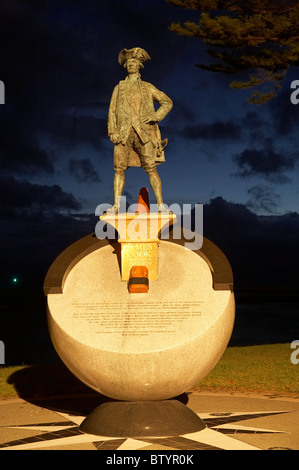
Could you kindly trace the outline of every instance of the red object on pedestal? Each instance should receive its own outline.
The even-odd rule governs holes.
[[[133,266],[130,271],[129,282],[129,293],[147,293],[148,291],[149,285],[148,272],[148,268],[145,266]]]
[[[141,188],[138,199],[137,203],[137,207],[135,212],[136,214],[141,213],[148,213],[150,212],[149,205],[149,192],[147,188]]]

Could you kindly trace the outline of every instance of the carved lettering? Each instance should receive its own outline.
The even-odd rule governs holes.
[[[184,322],[193,319],[202,315],[202,301],[173,301],[153,302],[138,302],[132,303],[122,302],[74,303],[73,306],[73,320],[84,321],[93,326],[98,334],[121,334],[125,336],[146,336],[152,333],[170,333],[179,330]]]

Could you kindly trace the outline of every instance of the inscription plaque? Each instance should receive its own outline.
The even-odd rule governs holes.
[[[149,273],[149,280],[157,280],[158,260],[158,246],[157,242],[149,243],[122,242],[121,252],[122,272],[122,280],[128,280],[131,267],[136,265],[141,266],[147,266]]]
[[[100,335],[113,334],[120,334],[124,336],[147,336],[153,333],[173,333],[180,329],[184,322],[195,318],[201,316],[202,312],[202,302],[198,301],[164,302],[153,302],[113,302],[107,303],[103,302],[93,303],[73,303],[73,320],[84,321],[94,327],[96,333]]]

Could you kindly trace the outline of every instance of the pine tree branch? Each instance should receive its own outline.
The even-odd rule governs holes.
[[[251,73],[248,80],[231,82],[231,86],[235,88],[258,88],[268,84],[273,89],[265,93],[260,93],[257,89],[248,101],[258,103],[266,102],[274,96],[277,90],[281,87],[284,76],[291,65],[299,66],[299,0],[176,0],[165,0],[178,7],[198,10],[200,14],[198,23],[188,21],[183,24],[179,23],[172,23],[170,29],[180,35],[197,38],[210,47],[206,52],[209,56],[217,59],[217,63],[207,64],[199,63],[195,65],[202,69],[218,73],[233,74],[243,71]]]

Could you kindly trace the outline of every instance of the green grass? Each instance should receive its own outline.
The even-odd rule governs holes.
[[[4,367],[0,367],[0,397],[9,397],[17,395],[16,389],[15,388],[13,384],[9,384],[8,381],[10,376],[14,373],[28,366],[24,365],[18,365],[20,366]]]
[[[205,379],[194,388],[200,390],[220,390],[231,391],[270,392],[278,394],[299,395],[299,366],[291,363],[290,356],[293,351],[288,344],[280,344],[240,347],[228,347],[218,363]],[[63,365],[57,364],[31,366],[21,365],[13,367],[0,367],[0,397],[20,396],[24,398],[29,397],[45,397],[88,392],[89,389],[76,379]]]
[[[276,344],[245,347],[228,347],[221,359],[215,367],[203,381],[198,385],[197,389],[222,389],[238,391],[253,391],[258,392],[271,391],[281,393],[299,394],[299,365],[292,364],[290,357],[293,351],[288,344]]]

